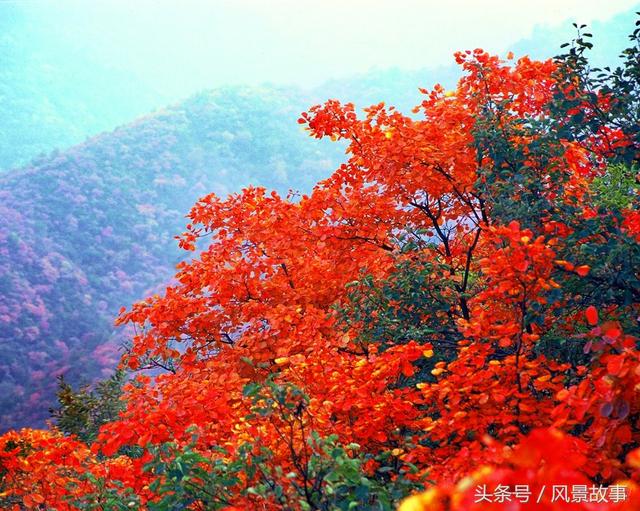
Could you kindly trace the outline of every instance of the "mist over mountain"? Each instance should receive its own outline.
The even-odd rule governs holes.
[[[581,29],[581,33],[592,33],[591,41],[594,45],[590,53],[590,59],[591,65],[600,67],[617,63],[620,50],[628,46],[628,34],[632,32],[635,20],[634,12],[640,9],[640,4],[628,11],[617,15],[605,21],[595,20]],[[569,42],[577,36],[577,29],[569,23],[565,23],[552,27],[535,27],[531,35],[517,42],[510,47],[516,56],[527,55],[537,59],[548,58],[554,56],[549,50],[561,51],[560,46],[565,43]]]
[[[108,3],[79,4],[72,2],[9,2],[0,2],[0,122],[0,171],[27,164],[34,157],[83,142],[86,138],[127,123],[138,117],[184,99],[196,92],[224,85],[250,83],[246,73],[232,74],[237,64],[230,57],[242,41],[233,37],[213,7],[204,12],[201,20],[179,18],[160,1],[151,21],[117,3],[110,11]],[[397,64],[392,67],[377,63],[374,70],[343,73],[337,79],[327,70],[324,76],[320,68],[328,62],[326,58],[315,67],[314,78],[308,76],[310,64],[302,62],[299,74],[284,73],[285,49],[278,47],[281,62],[264,63],[259,58],[260,48],[251,46],[250,52],[262,67],[256,68],[254,81],[299,88],[315,103],[333,96],[363,105],[384,101],[407,110],[420,101],[417,87],[431,87],[436,81],[452,87],[460,73],[451,58],[453,51],[476,47],[480,41],[465,44],[457,40],[435,65],[428,55],[415,57],[416,64],[410,69]],[[510,46],[517,55],[529,54],[537,58],[549,57],[576,34],[569,22],[563,22],[551,27],[537,27],[531,35]],[[633,18],[631,9],[604,22],[595,20],[590,26],[596,40],[595,61],[603,61],[623,47]],[[228,15],[243,27],[242,37],[248,38],[244,44],[259,43],[250,39],[251,33],[266,28],[237,5]],[[218,51],[212,61],[208,47],[217,41],[228,42],[228,55]],[[430,47],[439,47],[433,33],[424,33],[420,40],[431,41]],[[508,47],[485,47],[486,51],[507,53]],[[190,34],[179,24],[197,21]],[[181,53],[188,47],[193,55],[187,60]],[[182,66],[179,72],[169,67],[177,62]],[[126,44],[136,45],[136,52],[128,50]],[[136,5],[154,6],[141,1]],[[198,40],[208,34],[209,40]],[[273,78],[282,75],[276,83]]]

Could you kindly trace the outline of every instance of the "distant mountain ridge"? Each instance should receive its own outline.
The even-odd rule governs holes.
[[[150,111],[191,94],[194,90],[186,90],[176,95],[176,90],[163,90],[160,84],[145,79],[138,71],[94,58],[80,48],[70,49],[63,30],[56,31],[53,25],[34,21],[31,17],[36,10],[25,13],[20,3],[0,2],[0,119],[0,172],[27,164],[35,157],[80,143],[87,137],[116,127]],[[439,67],[413,70],[382,69],[360,74],[348,79],[332,80],[304,93],[314,102],[335,96],[364,105],[384,100],[405,109],[420,101],[417,86],[430,87],[436,82],[452,86],[460,73],[452,60],[452,65]],[[603,22],[596,21],[588,28],[595,36],[596,63],[611,62],[610,56],[624,46],[626,35],[633,24],[633,11],[640,8],[636,8]],[[528,54],[536,58],[547,58],[556,53],[560,45],[573,37],[576,33],[568,22],[560,26],[536,28],[531,37],[525,37],[510,48],[517,55]]]

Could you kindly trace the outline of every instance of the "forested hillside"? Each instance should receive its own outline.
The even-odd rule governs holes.
[[[41,423],[53,402],[56,375],[65,373],[71,382],[90,381],[111,373],[115,368],[123,335],[113,334],[113,319],[119,307],[144,295],[167,281],[182,256],[173,237],[184,229],[186,212],[197,198],[213,190],[223,196],[252,182],[287,192],[289,188],[308,191],[314,182],[334,169],[342,148],[309,140],[294,121],[309,101],[293,90],[269,88],[239,88],[199,94],[186,101],[65,151],[35,160],[32,165],[0,175],[0,428]]]

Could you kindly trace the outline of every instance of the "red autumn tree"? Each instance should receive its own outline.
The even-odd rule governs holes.
[[[479,486],[529,484],[533,493],[547,485],[614,485],[634,491],[638,475],[640,360],[637,348],[640,281],[637,185],[629,179],[638,160],[637,128],[623,115],[637,103],[637,95],[615,96],[616,87],[635,83],[633,60],[606,86],[591,90],[578,41],[569,54],[554,61],[503,61],[480,50],[456,55],[465,72],[455,91],[434,88],[410,117],[379,104],[358,115],[353,105],[331,101],[311,109],[300,120],[314,136],[348,140],[348,161],[309,195],[294,201],[253,187],[223,200],[210,194],[193,207],[187,232],[179,238],[182,247],[200,254],[179,266],[176,284],[121,313],[119,323],[133,325],[137,332],[123,364],[132,370],[153,367],[159,375],[135,377],[125,388],[125,410],[102,427],[90,448],[57,433],[25,431],[2,437],[3,498],[15,509],[228,509],[318,510],[341,509],[393,509],[407,494],[429,487],[428,492],[405,501],[402,509],[480,510],[472,492]],[[563,509],[546,498],[513,509]],[[597,509],[636,509],[632,498]]]

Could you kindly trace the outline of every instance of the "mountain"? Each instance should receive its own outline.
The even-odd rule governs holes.
[[[115,333],[112,324],[119,307],[140,298],[169,279],[182,256],[173,237],[184,230],[186,213],[198,197],[213,191],[223,195],[249,184],[263,185],[286,193],[289,188],[306,190],[336,167],[342,148],[310,139],[296,123],[299,113],[311,103],[296,90],[268,88],[233,88],[198,94],[185,101],[64,151],[34,160],[30,166],[0,174],[0,423],[2,429],[43,422],[55,391],[55,375],[65,373],[70,382],[90,381],[112,371],[117,362],[122,334]]]
[[[155,83],[134,67],[124,56],[111,54],[108,48],[96,48],[96,41],[87,41],[87,49],[63,29],[75,21],[64,18],[49,5],[43,13],[33,4],[0,2],[0,140],[0,173],[26,165],[34,159],[41,162],[51,151],[64,149],[80,143],[100,132],[109,131],[132,120],[187,96],[200,88],[191,88],[198,81],[189,76],[179,77],[171,85]],[[410,71],[396,69],[372,71],[305,90],[296,89],[296,96],[289,101],[298,109],[293,118],[311,104],[335,97],[365,105],[384,100],[397,101],[409,109],[420,101],[417,87],[432,83],[431,76],[440,76],[425,69]],[[451,66],[447,72],[457,74],[457,67]],[[269,84],[265,87],[278,89],[283,86]],[[54,20],[47,21],[46,15],[54,15]],[[309,99],[305,102],[297,99],[302,96]]]
[[[0,2],[0,152],[0,172],[27,164],[35,157],[80,143],[88,137],[112,129],[146,113],[181,99],[202,88],[203,77],[213,74],[211,62],[201,62],[202,75],[195,72],[169,79],[158,69],[140,68],[142,56],[126,55],[105,43],[106,35],[98,30],[101,25],[95,16],[89,19],[76,13],[69,3],[25,2]],[[432,68],[424,61],[424,68],[415,70],[381,69],[326,83],[305,93],[319,101],[332,96],[366,105],[384,100],[406,110],[420,101],[417,86],[428,87],[437,81],[452,86],[459,74],[456,65]],[[594,63],[610,62],[624,44],[634,20],[633,10],[605,21],[595,21],[589,28],[595,35]],[[551,27],[540,27],[510,48],[517,55],[529,54],[537,58],[547,58],[558,52],[560,44],[572,38],[575,32],[569,23]],[[141,35],[127,25],[126,32],[135,42]],[[93,6],[104,15],[108,7]],[[504,49],[484,48],[493,53]]]

